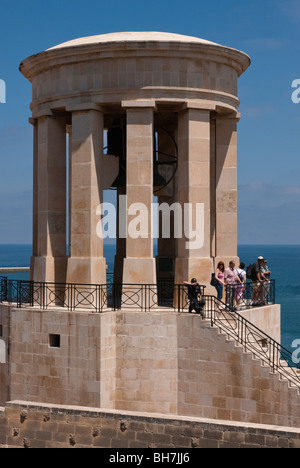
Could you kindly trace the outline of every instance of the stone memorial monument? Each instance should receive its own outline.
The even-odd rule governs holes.
[[[208,285],[216,263],[221,259],[226,262],[237,257],[237,129],[239,100],[237,94],[238,79],[251,63],[249,57],[242,52],[194,37],[158,32],[123,32],[72,40],[30,57],[22,62],[19,70],[32,82],[33,95],[31,107],[34,130],[34,188],[33,255],[31,263],[31,278],[36,281],[100,284],[106,284],[106,263],[103,253],[103,241],[97,228],[104,189],[115,189],[123,201],[124,209],[118,211],[115,281],[130,284],[156,284],[157,278],[171,278],[178,284],[195,276],[200,283]],[[153,254],[153,196],[158,196],[160,222],[157,260]],[[130,229],[141,205],[139,216],[143,221],[137,235],[132,236]],[[104,150],[106,138],[108,149]]]

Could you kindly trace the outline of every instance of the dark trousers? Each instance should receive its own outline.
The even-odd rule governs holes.
[[[196,299],[191,299],[190,302],[189,309],[189,313],[192,313],[194,309],[196,313],[201,314],[204,306],[205,305],[205,301],[203,300],[199,301]]]
[[[235,289],[236,291],[235,285],[227,285],[226,290],[226,303],[232,310],[234,307]]]

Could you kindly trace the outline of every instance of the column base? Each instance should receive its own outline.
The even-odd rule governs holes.
[[[121,308],[124,309],[128,308],[133,309],[135,308],[147,310],[156,308],[158,304],[157,288],[156,283],[156,264],[154,258],[124,258],[122,295]],[[151,285],[151,287],[145,289],[142,285]]]
[[[65,283],[66,279],[66,267],[67,257],[42,257],[32,256],[30,266],[30,279],[35,282]]]
[[[106,284],[106,259],[102,257],[103,258],[85,257],[81,258],[73,257],[69,257],[67,263],[67,275],[66,282],[76,284]]]
[[[123,284],[147,284],[156,285],[156,264],[154,258],[124,258],[123,277]]]
[[[182,284],[186,281],[190,282],[192,278],[196,278],[199,284],[206,285],[205,294],[215,294],[215,288],[210,287],[211,275],[214,271],[214,266],[212,258],[177,258],[175,265],[175,284]]]

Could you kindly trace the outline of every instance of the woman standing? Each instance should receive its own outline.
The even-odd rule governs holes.
[[[237,270],[238,277],[237,279],[238,283],[236,289],[236,303],[238,307],[240,304],[243,300],[244,290],[245,292],[246,276],[245,265],[244,263],[240,263],[239,267]]]
[[[220,302],[221,301],[223,296],[224,278],[225,265],[224,262],[220,261],[217,266],[216,272],[215,273],[215,277],[218,282],[215,287],[217,291],[217,298]]]

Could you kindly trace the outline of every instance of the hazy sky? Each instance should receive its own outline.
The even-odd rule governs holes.
[[[31,243],[32,181],[32,129],[27,119],[30,115],[31,85],[18,71],[19,63],[26,57],[68,40],[80,37],[120,31],[162,31],[195,36],[242,50],[250,55],[253,64],[239,81],[240,110],[242,117],[238,127],[239,239],[240,243],[300,243],[300,105],[292,102],[292,82],[300,77],[300,0],[259,0],[241,2],[229,0],[209,1],[196,0],[174,1],[154,0],[147,2],[132,0],[111,2],[99,0],[72,1],[0,0],[0,79],[6,82],[6,103],[0,103],[0,216],[1,222],[0,243]]]

